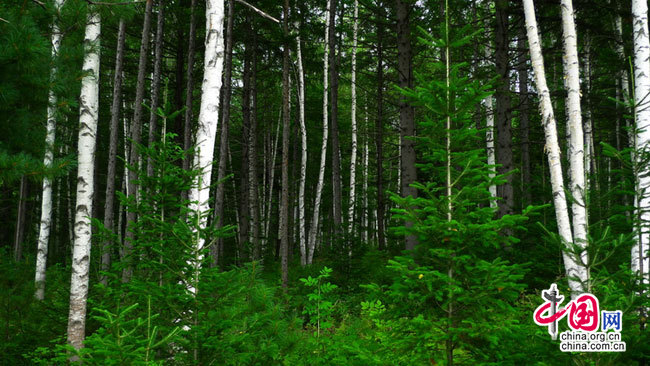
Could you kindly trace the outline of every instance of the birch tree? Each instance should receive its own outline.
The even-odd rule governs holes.
[[[71,283],[70,292],[70,304],[67,331],[67,342],[77,350],[82,347],[85,336],[85,323],[89,276],[91,241],[92,234],[90,216],[92,212],[94,188],[94,160],[98,119],[100,48],[100,37],[101,29],[100,16],[94,6],[90,6],[88,11],[84,42],[85,54],[83,64],[84,76],[81,83],[78,146],[78,163],[77,184]]]
[[[328,78],[329,44],[329,22],[326,21],[324,43],[323,70],[323,135],[321,149],[321,156],[318,179],[316,188],[314,206],[309,235],[308,246],[309,244],[307,263],[311,265],[315,248],[316,240],[319,225],[319,216],[322,192],[323,188],[328,140]],[[326,14],[330,14],[331,0],[328,0]]]
[[[563,252],[563,259],[572,296],[584,292],[584,285],[587,279],[587,270],[584,264],[579,262],[571,253],[573,245],[573,238],[566,200],[565,191],[555,117],[546,80],[542,53],[534,7],[533,0],[523,0],[525,19],[532,65],[535,77],[535,83],[538,91],[540,102],[540,108],[545,135],[545,148],[548,159],[555,212],[559,234],[563,244],[566,248]]]
[[[41,208],[41,216],[38,241],[35,276],[35,284],[36,290],[35,297],[39,300],[43,300],[45,286],[48,245],[50,234],[50,230],[52,223],[52,182],[50,178],[46,176],[43,179],[43,184]],[[56,110],[57,98],[54,91],[51,87],[48,93],[47,117],[45,147],[44,166],[48,167],[51,166],[53,159],[53,153],[56,129]],[[52,47],[51,51],[52,59],[52,67],[50,71],[50,81],[53,82],[56,76],[57,70],[55,64],[58,54],[61,42],[62,34],[59,28],[57,16],[65,0],[55,0],[54,7],[57,14],[53,19],[51,41]]]
[[[224,5],[224,0],[206,0],[206,25],[204,71],[203,77],[200,110],[196,135],[196,151],[194,155],[193,165],[195,169],[200,169],[200,173],[195,178],[189,193],[189,208],[191,212],[195,213],[199,231],[205,229],[207,222],[207,214],[209,210],[209,192],[211,179],[213,155],[219,116],[219,106],[224,56],[224,39],[223,35]],[[198,235],[194,247],[193,278],[194,284],[189,286],[190,292],[196,293],[196,282],[198,278],[198,270],[203,257],[202,252],[204,245],[204,239]]]
[[[351,138],[352,146],[350,172],[350,195],[348,211],[348,229],[349,233],[353,233],[354,225],[354,215],[356,199],[356,187],[357,145],[357,124],[356,113],[357,107],[356,84],[356,63],[358,35],[358,0],[354,0],[353,27],[353,40],[351,60],[351,131],[352,133]]]
[[[567,91],[566,105],[568,118],[568,128],[570,132],[570,137],[568,149],[570,182],[570,191],[573,198],[571,206],[573,223],[573,235],[574,243],[579,249],[575,259],[580,262],[581,271],[578,278],[589,289],[588,259],[586,250],[587,244],[587,216],[585,196],[584,142],[584,138],[582,120],[580,100],[580,86],[579,63],[577,45],[577,38],[572,0],[561,0],[562,25],[564,42],[564,73],[565,87]]]
[[[632,247],[632,271],[643,278],[645,283],[648,279],[648,270],[650,263],[648,252],[650,241],[650,168],[647,163],[641,163],[650,151],[650,66],[650,41],[648,33],[648,8],[647,1],[641,0],[632,0],[634,60],[634,93],[636,129],[635,149],[636,153],[637,204],[636,208],[639,216],[638,243]]]
[[[297,31],[297,46],[298,90],[299,119],[301,139],[301,153],[300,172],[299,193],[298,197],[299,221],[299,237],[301,260],[301,265],[304,266],[307,264],[307,250],[305,216],[305,193],[307,154],[307,132],[305,124],[305,85],[300,32],[300,28]],[[353,96],[353,106],[355,98]],[[354,80],[352,83],[354,89]],[[356,32],[355,34],[355,42],[356,40]]]

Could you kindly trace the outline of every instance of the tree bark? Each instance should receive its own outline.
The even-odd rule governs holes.
[[[519,83],[518,85],[519,91],[519,120],[521,132],[520,138],[521,150],[521,159],[522,165],[521,169],[522,183],[522,207],[531,204],[531,176],[530,147],[529,133],[530,129],[529,124],[529,110],[530,110],[528,94],[528,72],[527,61],[526,38],[526,30],[525,25],[520,28],[517,44],[518,50],[517,70]]]
[[[375,133],[376,139],[375,141],[376,145],[377,203],[377,213],[376,217],[377,225],[377,234],[378,248],[382,251],[385,247],[384,220],[384,203],[383,180],[383,94],[384,90],[383,59],[383,45],[384,27],[382,22],[384,17],[383,8],[379,7],[379,20],[377,24],[377,104],[376,129]]]
[[[83,64],[84,76],[81,83],[78,146],[78,166],[76,203],[70,296],[70,304],[67,331],[67,342],[73,347],[78,350],[82,347],[85,336],[85,322],[87,301],[92,230],[90,216],[92,212],[94,188],[94,161],[98,120],[100,49],[100,40],[101,26],[99,12],[91,5],[88,11],[84,42],[85,54]]]
[[[583,292],[587,277],[587,269],[566,251],[572,250],[573,238],[566,200],[561,163],[560,152],[555,118],[544,70],[544,64],[534,8],[533,0],[523,0],[524,9],[531,60],[535,76],[535,81],[540,100],[540,107],[546,142],[545,149],[547,154],[551,179],[551,184],[559,235],[566,250],[563,251],[563,260],[573,298]]]
[[[367,96],[364,104],[365,116],[364,120],[365,122],[365,127],[366,133],[364,139],[363,164],[363,199],[362,222],[363,231],[362,232],[362,242],[367,244],[369,236],[369,228],[368,226],[369,218],[368,195],[369,197],[368,186],[369,162],[369,138],[370,140],[369,130],[368,113]]]
[[[193,104],[193,100],[194,78],[193,74],[195,54],[196,22],[197,0],[191,0],[191,15],[188,46],[186,81],[187,83],[186,88],[185,107],[183,141],[183,147],[185,151],[189,150],[192,144]],[[187,154],[183,162],[183,170],[189,170],[191,156]]]
[[[233,39],[232,35],[233,31],[234,4],[233,0],[228,0],[228,5],[227,26],[225,44],[225,65],[224,70],[223,101],[221,133],[220,137],[219,156],[215,202],[215,219],[217,231],[223,227],[225,181],[223,182],[226,172],[228,139],[229,129],[230,107],[231,101],[232,69]],[[212,250],[213,261],[213,265],[219,265],[219,252]],[[223,238],[219,238],[215,247],[217,250],[223,246]]]
[[[499,79],[496,90],[496,116],[497,138],[496,162],[500,165],[497,170],[498,174],[507,174],[513,169],[511,118],[510,113],[510,101],[508,53],[509,41],[508,32],[509,20],[508,22],[509,9],[507,0],[495,0],[496,10],[495,49],[495,63],[496,69]],[[499,217],[513,213],[514,199],[512,184],[513,174],[508,174],[505,182],[497,188],[499,199]]]
[[[44,299],[48,246],[52,221],[52,182],[50,178],[45,175],[43,182],[41,209],[41,217],[39,229],[35,275],[36,299],[40,300]],[[57,99],[53,89],[51,87],[48,92],[48,101],[46,131],[45,146],[44,167],[50,167],[53,160],[55,135],[56,133],[56,109]],[[56,61],[62,37],[56,17],[55,17],[52,24],[51,48],[52,66],[50,73],[50,82],[53,83],[56,77]],[[55,0],[54,5],[57,14],[63,5],[64,0]]]
[[[333,217],[334,233],[336,237],[340,234],[342,221],[341,216],[342,210],[341,206],[342,198],[341,178],[340,167],[340,153],[338,123],[338,73],[337,69],[338,63],[336,49],[336,45],[337,41],[335,24],[337,0],[332,0],[329,11],[329,43],[330,47],[329,58],[330,56],[329,64],[330,70],[329,74],[330,80],[330,125],[331,131],[332,161],[333,207]]]
[[[313,214],[310,227],[308,245],[309,245],[307,263],[311,265],[316,244],[317,235],[319,227],[319,216],[325,169],[329,130],[328,123],[328,84],[329,42],[329,35],[330,31],[329,22],[326,22],[325,29],[324,46],[323,69],[323,136],[321,148],[321,156],[318,180],[316,189]],[[331,4],[332,0],[328,0],[326,14],[330,13]]]
[[[568,93],[566,101],[568,120],[568,127],[571,131],[568,150],[570,177],[570,191],[573,198],[571,206],[573,217],[573,235],[574,243],[580,248],[580,252],[575,254],[579,258],[581,268],[587,268],[588,258],[586,249],[588,244],[587,239],[587,216],[585,196],[584,140],[580,100],[580,85],[579,64],[577,46],[577,37],[574,19],[572,0],[561,0],[564,46],[564,73],[565,87]],[[590,290],[589,279],[589,272],[578,277],[582,284],[583,289]]]
[[[638,0],[632,0],[634,59],[634,91],[636,130],[635,148],[637,160],[650,152],[650,108],[648,108],[650,91],[650,41],[648,37],[648,7],[646,1]],[[639,222],[638,243],[632,247],[632,272],[641,277],[644,284],[648,284],[648,269],[650,265],[650,257],[648,253],[650,242],[650,167],[646,164],[641,164],[637,161],[636,175],[637,183],[637,210]]]
[[[239,239],[240,251],[244,249],[245,244],[249,241],[249,215],[250,211],[249,204],[249,146],[250,118],[250,108],[251,102],[250,97],[251,93],[250,76],[250,51],[251,47],[250,42],[246,42],[245,49],[243,76],[242,105],[242,128],[240,165],[240,183],[241,195],[239,199]],[[247,23],[250,28],[250,14],[247,17]]]
[[[106,187],[105,196],[104,219],[104,227],[111,232],[114,228],[114,210],[115,192],[116,162],[120,113],[122,102],[123,64],[126,29],[126,24],[124,19],[120,19],[118,34],[115,67],[114,72],[113,97],[111,107],[111,112],[109,146],[109,150]],[[111,248],[112,242],[109,238],[102,242],[101,259],[101,267],[102,271],[109,271],[111,263]],[[100,282],[106,286],[107,280],[106,276],[102,276]]]
[[[153,0],[147,0],[145,10],[139,58],[139,62],[136,89],[136,95],[134,103],[134,111],[130,134],[131,140],[129,163],[131,167],[128,172],[129,180],[128,184],[129,188],[129,193],[135,200],[131,203],[137,206],[137,192],[138,188],[136,184],[138,177],[138,169],[140,157],[138,150],[138,146],[141,141],[142,126],[141,122],[143,109],[142,105],[144,97],[147,60],[149,49],[149,43],[152,6]],[[131,257],[133,249],[134,233],[132,230],[127,230],[125,235],[124,252],[126,261],[131,262]],[[129,282],[133,272],[132,263],[128,263],[122,274],[122,282]],[[136,212],[135,207],[131,207],[127,212],[127,227],[136,221]]]
[[[157,25],[155,42],[154,67],[152,83],[151,108],[149,123],[148,140],[148,146],[151,146],[154,141],[155,135],[157,131],[157,125],[158,117],[157,110],[159,106],[160,98],[160,88],[162,72],[163,45],[164,29],[164,2],[161,0],[158,5]],[[150,157],[147,162],[147,172],[148,176],[153,176],[153,166]]]
[[[402,197],[410,197],[417,198],[417,190],[411,186],[417,179],[415,144],[414,138],[415,134],[414,109],[405,96],[401,95],[399,99],[400,117],[400,146],[401,150],[400,159],[400,192]],[[410,38],[410,19],[411,3],[404,0],[397,0],[396,4],[397,10],[398,65],[399,83],[400,88],[407,89],[413,89],[413,84],[412,50]],[[414,250],[417,244],[417,237],[414,235],[407,235],[405,241],[405,248],[408,250]],[[412,227],[413,223],[408,221],[404,224],[407,228]]]
[[[289,239],[288,234],[289,186],[289,135],[290,131],[289,108],[289,43],[288,38],[289,34],[288,27],[289,5],[289,0],[285,0],[283,7],[283,32],[285,40],[283,47],[283,115],[282,154],[282,190],[280,208],[280,235],[281,247],[280,246],[282,287],[286,290],[288,285],[288,253]]]
[[[206,7],[206,27],[205,46],[204,69],[202,87],[200,111],[196,135],[197,149],[194,155],[193,168],[200,169],[200,173],[195,178],[189,193],[189,210],[195,215],[192,219],[199,225],[194,230],[201,231],[205,229],[207,222],[207,214],[209,210],[209,198],[214,148],[219,118],[219,106],[223,72],[224,50],[223,24],[224,16],[224,0],[207,0]],[[191,264],[193,268],[192,283],[188,285],[188,290],[196,295],[198,279],[198,271],[203,258],[202,252],[205,239],[198,234],[193,249],[193,260]]]
[[[307,132],[305,122],[305,85],[301,46],[300,29],[297,29],[297,40],[298,88],[299,119],[301,140],[301,153],[300,176],[298,200],[299,230],[299,237],[301,260],[301,265],[304,267],[307,263],[307,252],[305,216],[305,191],[306,177],[307,153]],[[355,99],[353,96],[353,106]],[[352,84],[354,85],[354,80]]]
[[[251,243],[253,252],[252,256],[254,260],[260,260],[260,214],[259,197],[258,174],[258,161],[257,120],[257,36],[255,32],[252,37],[253,38],[251,56],[251,101],[249,143],[249,189],[250,215],[252,222],[251,229]]]
[[[16,226],[15,230],[13,251],[14,253],[14,261],[19,262],[22,258],[24,235],[25,221],[26,211],[27,189],[27,181],[24,175],[22,175],[20,181],[19,200],[17,214]]]

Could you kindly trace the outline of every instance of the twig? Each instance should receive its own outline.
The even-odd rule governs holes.
[[[107,5],[111,6],[116,5],[131,5],[135,4],[144,3],[149,0],[132,1],[120,2],[113,3],[109,2],[94,1],[92,0],[86,0],[87,3],[93,5]]]
[[[41,1],[37,0],[32,0],[32,2],[40,6],[44,9],[46,8],[45,4]]]
[[[12,24],[10,22],[5,19],[1,18],[0,17],[0,21],[2,21],[8,24]]]
[[[243,0],[234,0],[248,7],[263,17],[275,22],[275,23],[279,23],[281,22],[277,19],[259,9]]]

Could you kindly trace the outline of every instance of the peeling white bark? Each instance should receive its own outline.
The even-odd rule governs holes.
[[[70,297],[70,308],[68,321],[67,336],[68,343],[78,350],[82,347],[85,336],[85,323],[88,287],[92,229],[90,219],[92,211],[94,188],[94,163],[98,117],[100,50],[100,37],[101,29],[100,14],[90,5],[87,20],[84,42],[85,54],[83,64],[84,76],[81,83],[79,129],[78,142],[78,166],[76,204]]]
[[[298,199],[299,231],[299,237],[301,261],[301,265],[305,266],[307,262],[307,252],[305,216],[305,190],[306,176],[307,154],[307,133],[305,123],[305,86],[301,47],[301,40],[298,32],[297,41],[298,80],[299,117],[301,140],[301,157],[299,191]]]
[[[560,238],[567,247],[573,246],[573,239],[566,201],[556,123],[548,87],[546,81],[541,45],[539,38],[533,0],[523,0],[526,25],[532,64],[535,78],[535,83],[540,99],[540,108],[546,143],[545,148],[548,158],[554,204]],[[574,257],[563,251],[563,259],[571,290],[573,296],[585,291],[581,279],[586,277],[586,268],[576,261]],[[580,279],[578,282],[574,278]]]
[[[328,21],[326,20],[324,44],[323,73],[323,134],[320,165],[313,214],[310,228],[308,246],[308,253],[307,264],[311,264],[315,248],[318,229],[319,215],[321,200],[324,178],[328,137],[328,84],[329,34],[330,30]],[[330,13],[331,4],[332,0],[328,0],[326,14]]]
[[[574,243],[580,248],[580,252],[576,254],[576,261],[579,253],[579,271],[576,275],[583,285],[583,289],[589,290],[588,256],[586,249],[588,245],[587,232],[587,214],[585,196],[584,140],[580,100],[580,86],[579,63],[577,44],[577,38],[572,0],[561,0],[562,23],[564,43],[564,79],[567,92],[566,104],[568,119],[568,128],[570,132],[570,137],[568,150],[570,183],[570,191],[573,198],[571,205]]]
[[[632,0],[634,55],[634,72],[635,88],[634,92],[636,131],[635,147],[637,151],[637,158],[650,153],[650,41],[648,33],[648,6],[646,0]],[[650,260],[648,252],[650,241],[650,168],[647,164],[640,164],[637,160],[637,203],[636,207],[639,221],[639,239],[637,244],[632,247],[632,271],[642,276],[645,282],[649,280],[648,271]]]
[[[354,0],[354,9],[353,38],[353,42],[351,60],[351,126],[352,132],[351,141],[352,145],[350,173],[350,197],[348,211],[348,229],[350,234],[353,234],[355,220],[354,215],[356,199],[356,177],[357,143],[357,128],[356,111],[357,107],[356,88],[356,59],[358,38],[358,0]]]
[[[36,290],[35,297],[39,300],[43,300],[45,287],[48,246],[52,221],[52,182],[50,178],[46,176],[43,179],[43,187],[41,207],[41,216],[38,241],[35,276],[35,284]],[[49,167],[53,161],[53,151],[55,139],[56,127],[56,118],[55,118],[57,99],[53,89],[50,88],[48,96],[47,119],[46,130],[45,147],[44,166]],[[51,45],[52,67],[50,71],[50,79],[52,83],[55,79],[57,70],[55,65],[59,50],[62,36],[58,24],[57,18],[55,15],[52,26]],[[55,0],[54,5],[57,14],[63,5],[64,0]]]
[[[224,36],[223,32],[224,14],[224,0],[206,0],[206,30],[205,47],[204,70],[199,118],[195,141],[197,145],[193,165],[194,169],[200,169],[201,173],[196,177],[189,192],[189,209],[197,215],[193,219],[198,221],[199,230],[203,230],[207,223],[209,207],[209,196],[214,148],[219,117],[219,105],[224,56]],[[204,244],[204,239],[197,235],[194,245],[194,260],[192,264],[194,268],[193,284],[188,284],[189,292],[196,293],[196,281],[198,281],[198,272],[203,256],[202,251]]]

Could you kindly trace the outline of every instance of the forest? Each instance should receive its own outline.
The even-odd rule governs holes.
[[[0,1],[0,245],[0,365],[650,365],[650,295],[650,44],[647,0],[4,0]]]

